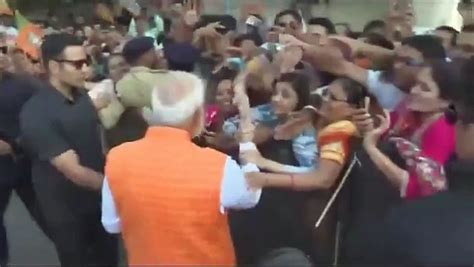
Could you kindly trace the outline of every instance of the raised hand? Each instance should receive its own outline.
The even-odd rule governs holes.
[[[287,46],[291,46],[304,48],[309,46],[309,44],[308,44],[303,41],[302,41],[293,35],[287,34],[280,34],[279,37],[279,42],[284,45]]]
[[[303,51],[301,47],[292,46],[288,46],[278,53],[280,58],[280,72],[283,73],[289,73],[295,71],[295,69],[298,63],[302,60],[303,56]]]
[[[248,163],[252,163],[260,167],[261,167],[262,164],[261,164],[264,159],[258,150],[248,150],[240,153],[240,158],[242,162]]]
[[[237,107],[239,111],[240,117],[240,126],[239,133],[241,142],[249,142],[253,140],[254,135],[255,125],[253,125],[252,120],[249,98],[246,92],[246,87],[245,82],[246,84],[247,72],[243,72],[237,77],[234,82],[234,97],[233,102]]]
[[[281,125],[277,126],[274,132],[274,140],[291,140],[303,132],[308,126],[308,125],[312,123],[313,119],[317,112],[312,109],[305,108],[301,111],[297,113],[285,123]]]
[[[218,29],[224,29],[225,27],[218,22],[213,22],[215,23],[210,23],[204,27],[201,28],[196,31],[195,34],[197,34],[203,37],[214,38],[221,38],[222,36],[223,35],[218,32]]]
[[[110,96],[106,93],[100,92],[96,97],[92,99],[94,105],[97,110],[100,110],[106,108],[111,102],[111,100]]]
[[[199,21],[198,5],[197,0],[189,0],[184,2],[184,12],[183,17],[185,24],[192,27],[193,26]]]
[[[365,106],[362,108],[354,110],[354,111],[352,115],[352,120],[361,134],[363,135],[368,132],[372,131],[374,128],[374,122],[369,112],[370,103],[370,99],[368,96],[365,101]]]
[[[396,34],[400,34],[399,38],[405,38],[413,35],[413,29],[416,23],[416,16],[415,11],[411,2],[407,1],[402,7],[400,0],[390,0],[390,11],[387,20],[388,37],[391,38],[397,37]]]
[[[364,136],[364,140],[363,142],[365,147],[371,147],[376,146],[382,135],[389,129],[390,125],[390,117],[389,113],[387,111],[383,112],[386,114],[382,115],[377,115],[377,116],[380,121],[380,125],[376,128],[365,133]]]

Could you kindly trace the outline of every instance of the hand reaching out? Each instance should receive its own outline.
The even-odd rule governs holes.
[[[250,142],[253,140],[255,127],[252,121],[251,111],[250,107],[249,98],[246,92],[245,81],[246,83],[247,72],[243,72],[237,77],[234,82],[234,95],[233,104],[238,108],[240,117],[240,142]]]
[[[189,0],[184,3],[184,13],[183,18],[186,25],[191,27],[195,25],[199,20],[198,7],[197,1],[195,0]]]
[[[364,134],[364,139],[363,144],[364,142],[364,147],[368,148],[369,147],[375,147],[383,134],[389,129],[390,125],[390,118],[389,114],[386,110],[384,115],[377,115],[380,121],[380,125],[376,128],[369,131]]]
[[[288,34],[280,34],[279,37],[279,42],[283,45],[288,46],[292,46],[299,47],[303,49],[309,46],[311,46],[292,35]]]
[[[262,163],[264,159],[258,150],[249,150],[240,153],[240,158],[242,162],[247,163],[252,163],[258,166],[258,167],[262,167]]]
[[[200,28],[195,32],[196,34],[202,36],[200,37],[219,38],[223,36],[218,32],[218,29],[224,29],[225,27],[218,22],[214,22],[209,24],[204,27]]]
[[[353,122],[356,126],[359,132],[363,135],[368,132],[372,131],[374,128],[374,122],[369,112],[370,103],[370,99],[368,96],[366,99],[365,106],[362,108],[354,110],[354,111],[352,115],[352,120]]]
[[[290,119],[285,123],[281,125],[277,126],[274,132],[274,136],[275,140],[291,140],[303,132],[312,122],[315,112],[316,111],[308,109],[304,109]]]
[[[96,97],[92,99],[94,105],[97,110],[101,110],[105,108],[111,103],[111,99],[109,95],[105,93],[99,93]]]

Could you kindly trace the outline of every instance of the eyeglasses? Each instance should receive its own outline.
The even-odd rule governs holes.
[[[81,70],[84,66],[85,65],[88,67],[92,65],[92,61],[90,57],[85,58],[87,59],[74,60],[58,59],[54,60],[61,63],[67,63],[75,67],[76,69],[77,70]]]

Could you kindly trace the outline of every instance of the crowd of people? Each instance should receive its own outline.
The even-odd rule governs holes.
[[[474,53],[474,25],[466,23],[460,31],[444,25],[423,34],[415,34],[413,9],[393,8],[387,19],[368,22],[363,32],[337,31],[333,21],[324,17],[303,18],[298,10],[282,10],[271,22],[261,14],[250,14],[242,23],[229,15],[201,15],[195,1],[185,1],[159,13],[164,22],[164,30],[150,37],[155,15],[142,8],[138,15],[125,9],[116,20],[122,24],[88,25],[80,16],[74,26],[51,23],[39,49],[41,57],[37,59],[21,49],[9,46],[1,47],[0,66],[0,267],[9,263],[7,235],[3,219],[12,192],[16,192],[39,227],[55,246],[61,266],[118,266],[122,249],[130,266],[209,265],[314,266],[474,266]],[[130,19],[134,21],[134,30],[129,29]]]

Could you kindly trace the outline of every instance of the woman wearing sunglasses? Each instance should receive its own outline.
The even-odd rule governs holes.
[[[413,199],[432,195],[447,188],[447,184],[442,167],[453,155],[455,150],[455,129],[450,117],[451,112],[447,112],[451,101],[459,89],[459,71],[455,65],[442,61],[434,61],[423,67],[417,77],[417,81],[404,103],[387,118],[381,117],[382,122],[379,128],[366,133],[364,139],[364,147],[372,160],[377,167],[395,187],[399,189],[402,197],[408,199]],[[387,129],[389,141],[394,143],[400,155],[404,160],[406,166],[400,167],[394,163],[378,149],[377,143]]]

